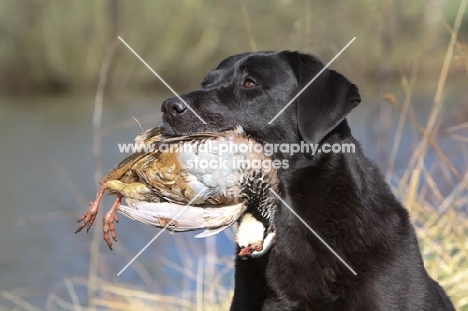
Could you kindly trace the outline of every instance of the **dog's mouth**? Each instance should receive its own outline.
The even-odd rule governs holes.
[[[226,131],[231,130],[237,126],[237,124],[220,126],[207,120],[206,123],[208,124],[204,124],[199,120],[193,120],[185,122],[181,120],[177,123],[169,117],[168,118],[165,113],[163,116],[163,129],[165,133],[168,137],[174,137],[187,135],[191,135],[200,133],[213,132],[222,132]]]
[[[167,120],[167,119],[164,114],[163,119],[163,129],[165,133],[168,137],[174,137],[187,135],[191,135],[197,133],[205,132],[204,128],[198,127],[176,125],[172,125],[173,122]]]

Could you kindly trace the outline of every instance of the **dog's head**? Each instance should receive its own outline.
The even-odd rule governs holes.
[[[303,140],[309,143],[318,143],[331,131],[344,120],[346,116],[361,100],[357,87],[336,71],[324,68],[324,64],[314,56],[294,52],[284,51],[282,52],[262,52],[239,54],[228,58],[221,62],[217,68],[208,72],[202,83],[202,89],[187,92],[181,96],[190,107],[186,107],[177,97],[167,99],[162,105],[164,128],[169,135],[181,135],[207,131],[219,131],[241,125],[245,131],[260,142],[273,143],[285,142],[296,143]],[[272,122],[268,124],[302,89],[303,93]],[[315,77],[317,78],[305,89],[303,88]],[[194,113],[195,111],[206,123],[205,125]]]

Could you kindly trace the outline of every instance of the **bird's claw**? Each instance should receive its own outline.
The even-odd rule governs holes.
[[[103,229],[104,239],[110,250],[112,250],[112,243],[110,237],[112,237],[112,239],[116,242],[118,242],[116,235],[114,221],[118,223],[118,219],[116,213],[117,210],[120,205],[121,200],[122,196],[119,195],[109,211],[105,214],[103,221]],[[110,236],[109,235],[110,232]]]
[[[85,213],[79,218],[77,222],[82,222],[75,232],[75,234],[81,231],[83,228],[87,227],[87,232],[89,232],[89,230],[93,224],[95,220],[98,210],[98,206],[99,205],[94,202],[90,202],[89,205],[88,211]]]
[[[110,250],[111,249],[112,251],[112,243],[110,237],[116,242],[118,242],[115,231],[115,226],[113,221],[118,222],[118,221],[117,217],[113,211],[109,211],[104,217],[103,222],[103,227],[104,239]]]

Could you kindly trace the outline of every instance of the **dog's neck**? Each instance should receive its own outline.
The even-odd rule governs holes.
[[[328,149],[335,144],[353,144],[356,152],[361,152],[360,147],[357,142],[351,134],[351,130],[348,125],[346,118],[340,123],[322,139],[319,143],[314,145],[316,147],[311,147],[310,152],[299,152],[292,155],[286,154],[277,154],[273,155],[273,158],[283,160],[287,160],[289,167],[286,169],[279,169],[278,174],[281,181],[281,176],[286,176],[294,173],[294,171],[316,166],[325,158],[338,158],[344,155],[343,153],[321,152],[323,145],[328,144]],[[299,145],[304,144],[310,144],[309,142],[305,142],[303,138],[299,136],[294,143]],[[312,148],[316,148],[314,155],[312,152]]]
[[[344,139],[352,136],[350,127],[348,126],[347,119],[345,119],[337,125],[333,130],[326,135],[322,141],[322,143],[330,137],[336,135],[342,139]]]

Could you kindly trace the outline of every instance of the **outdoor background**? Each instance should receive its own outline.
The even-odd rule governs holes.
[[[140,130],[161,124],[160,103],[173,94],[116,38],[121,37],[179,93],[198,88],[205,72],[230,55],[254,50],[296,50],[317,55],[327,64],[352,38],[357,38],[331,66],[345,75],[360,88],[363,103],[348,116],[353,133],[362,143],[367,155],[378,163],[397,196],[409,209],[418,234],[427,270],[446,290],[459,310],[468,310],[468,179],[467,175],[468,147],[468,24],[466,0],[405,0],[310,1],[302,0],[244,1],[188,0],[165,1],[83,0],[17,0],[0,2],[0,139],[1,145],[0,224],[0,310],[227,310],[232,293],[234,248],[232,227],[215,237],[202,240],[192,238],[196,233],[174,234],[164,233],[118,278],[117,274],[159,230],[121,217],[116,227],[119,241],[111,252],[102,240],[102,210],[110,206],[112,199],[107,197],[101,206],[101,213],[90,232],[75,235],[76,221],[86,210],[96,191],[96,180],[125,157],[118,150],[117,143],[131,143]]]

